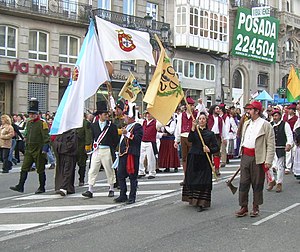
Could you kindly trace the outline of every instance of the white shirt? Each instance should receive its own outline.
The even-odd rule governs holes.
[[[255,148],[255,141],[257,137],[260,130],[261,130],[262,126],[266,121],[260,117],[255,120],[251,120],[246,130],[244,140],[242,144],[243,147],[250,148]]]

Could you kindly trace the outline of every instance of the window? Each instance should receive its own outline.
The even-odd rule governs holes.
[[[214,39],[218,39],[218,15],[216,14],[211,13],[210,16],[210,38]]]
[[[204,37],[208,37],[209,30],[208,23],[209,23],[208,12],[206,11],[201,10],[200,13],[200,36]]]
[[[150,2],[147,2],[146,11],[146,13],[150,15],[153,19],[153,20],[157,20],[158,16],[158,5]]]
[[[215,81],[215,65],[207,64],[198,62],[179,60],[181,59],[173,59],[173,66],[176,73],[181,74],[186,78],[194,79],[198,79],[210,81]]]
[[[68,0],[64,0],[63,3],[63,14],[67,17],[76,17],[77,13],[77,5],[76,1]]]
[[[124,0],[123,3],[123,13],[129,15],[134,15],[134,0]]]
[[[17,31],[15,28],[7,26],[0,26],[0,55],[3,56],[12,57],[16,57],[16,53],[17,49],[16,47],[17,43],[16,38],[17,40]]]
[[[98,8],[104,9],[107,10],[111,10],[111,0],[98,0]]]
[[[206,65],[206,79],[209,80],[213,81],[215,77],[215,66],[213,65]]]
[[[269,78],[267,73],[259,73],[258,76],[257,81],[257,85],[263,87],[267,87],[268,85],[268,80]]]
[[[173,62],[173,66],[174,70],[178,73],[183,73],[183,61],[178,59],[174,59]]]
[[[28,102],[33,97],[37,98],[37,99],[39,102],[39,110],[44,113],[48,110],[48,84],[44,83],[33,83],[29,82],[28,85]]]
[[[37,11],[46,12],[48,8],[48,0],[32,0],[32,6],[33,10]]]
[[[198,22],[199,18],[199,13],[197,8],[190,8],[190,34],[197,35],[198,35],[199,30],[199,26]]]
[[[220,27],[219,29],[220,41],[227,41],[227,17],[225,16],[220,16]]]
[[[290,39],[289,38],[286,42],[286,59],[289,60],[294,60],[294,44],[292,40]]]
[[[30,31],[29,34],[29,59],[40,60],[44,61],[48,61],[48,34],[43,32],[37,31]]]
[[[182,33],[180,34],[186,33],[186,16],[187,14],[186,7],[181,6],[176,9],[177,11],[176,10],[177,15],[176,22],[176,32],[178,33]]]
[[[75,64],[76,62],[79,51],[79,40],[78,38],[66,35],[62,35],[61,37],[60,35],[59,46],[59,61],[60,63]]]
[[[242,87],[242,76],[240,71],[239,70],[235,70],[234,74],[233,75],[233,88],[236,88],[241,89]]]

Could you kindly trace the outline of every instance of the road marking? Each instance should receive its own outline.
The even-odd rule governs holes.
[[[138,182],[138,186],[143,185],[147,185],[164,184],[178,184],[183,181],[181,180],[154,180],[156,179],[148,181],[143,181],[139,180]],[[106,187],[110,185],[106,183],[105,183],[97,183],[93,186],[96,187]],[[127,181],[127,185],[130,185],[130,183],[131,182]],[[88,185],[87,185],[83,187],[88,187]]]
[[[253,225],[257,226],[263,223],[276,217],[281,214],[290,210],[300,205],[300,203],[296,203],[286,208],[281,210],[276,213],[273,214],[265,218],[263,218],[263,219],[252,224]]]
[[[54,199],[60,199],[65,198],[57,194],[53,195],[48,195],[42,194],[44,195],[33,195],[25,197],[12,199],[15,200],[35,200]],[[138,195],[159,195],[173,192],[176,190],[157,190],[143,191],[139,191],[138,189],[137,194]],[[108,193],[109,192],[94,192],[93,195],[93,197],[107,197]],[[84,197],[80,194],[78,193],[76,194],[68,195],[67,198],[80,198]],[[118,192],[114,192],[115,196],[117,196],[121,193]]]
[[[26,229],[32,228],[46,224],[44,223],[31,223],[29,224],[0,224],[0,231],[20,231]]]
[[[41,207],[35,207],[15,208],[1,208],[0,210],[0,214],[6,214],[25,213],[33,213],[52,212],[57,212],[76,211],[86,211],[99,210],[103,210],[117,206],[117,204],[111,204],[109,205],[89,205],[69,206],[61,206]]]
[[[135,208],[146,205],[152,202],[164,199],[175,196],[181,194],[181,190],[179,190],[172,193],[158,196],[137,202],[135,204],[129,205],[121,204],[106,210],[100,212],[92,213],[85,213],[67,218],[65,218],[58,220],[52,221],[47,223],[46,222],[44,226],[35,228],[36,229],[25,230],[18,233],[15,233],[6,235],[2,235],[0,238],[0,242],[9,240],[24,236],[31,235],[39,232],[48,230],[62,226],[76,223],[92,219],[109,214],[128,209]]]

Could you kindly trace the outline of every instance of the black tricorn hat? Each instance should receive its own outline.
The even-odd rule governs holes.
[[[107,113],[108,111],[107,107],[107,103],[104,101],[100,101],[96,102],[97,109],[96,114],[98,114]]]
[[[39,112],[39,101],[35,98],[31,98],[29,102],[28,109],[28,113],[33,113],[38,114]]]

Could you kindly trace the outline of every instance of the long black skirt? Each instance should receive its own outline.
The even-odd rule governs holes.
[[[211,202],[212,180],[212,171],[208,161],[206,155],[188,154],[187,164],[187,168],[182,194],[182,201],[188,202],[194,206],[210,207]]]

